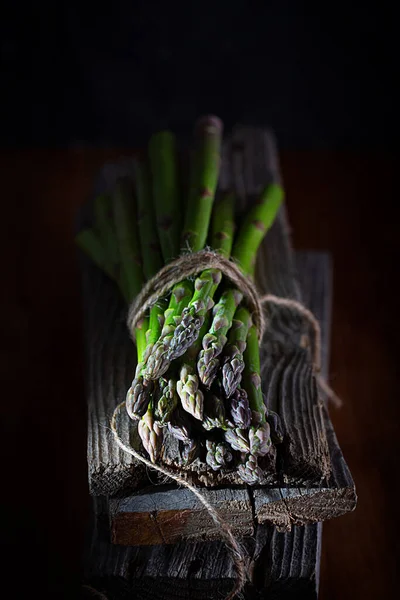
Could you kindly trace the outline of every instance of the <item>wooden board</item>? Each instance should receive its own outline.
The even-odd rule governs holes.
[[[129,497],[124,500],[112,500],[111,516],[117,514],[119,504],[121,523],[124,528],[118,536],[121,546],[110,542],[109,507],[107,498],[93,497],[94,507],[85,563],[85,575],[87,583],[107,594],[108,598],[134,597],[143,600],[155,597],[167,600],[178,597],[219,599],[231,588],[234,576],[233,564],[229,553],[222,542],[187,541],[168,545],[142,546],[123,546],[127,543],[143,544],[146,530],[153,540],[164,541],[175,530],[167,523],[174,523],[181,513],[181,506],[176,506],[177,496],[166,498],[163,508],[172,512],[177,507],[176,516],[164,514],[159,521],[160,498],[155,493],[141,496],[140,504],[132,505],[136,498]],[[272,527],[254,522],[251,508],[247,513],[253,532],[250,537],[244,537],[243,542],[251,559],[249,569],[251,581],[246,590],[245,598],[262,598],[266,593],[268,598],[290,599],[294,598],[316,599],[318,594],[319,567],[322,525],[318,523],[302,527],[294,525],[290,532],[283,533]],[[319,253],[301,253],[296,256],[296,264],[304,299],[318,317],[322,325],[323,350],[323,371],[327,371],[330,312],[330,267],[328,255]],[[130,513],[138,513],[138,507],[154,516],[149,529],[142,530],[136,536],[138,521],[130,520]],[[185,498],[186,506],[196,507],[193,498]],[[188,538],[188,532],[181,532],[177,527],[177,537]],[[197,520],[200,524],[205,512],[200,510]],[[236,535],[242,535],[240,528],[235,527]],[[249,524],[241,513],[241,523]],[[117,535],[113,523],[113,537],[115,542]],[[152,502],[151,510],[146,507],[146,502]],[[235,518],[230,522],[235,525]],[[153,534],[154,527],[158,533]]]
[[[235,573],[231,556],[225,545],[221,541],[207,542],[183,542],[172,545],[129,547],[110,544],[105,497],[93,497],[92,526],[88,537],[84,571],[84,580],[86,584],[106,595],[108,600],[119,600],[130,598],[141,600],[168,600],[177,599],[220,600],[232,589]],[[263,598],[285,600],[301,598],[315,600],[318,595],[322,524],[313,524],[304,527],[294,526],[291,532],[283,533],[270,526],[259,524],[253,536],[242,541],[250,558],[249,569],[249,582],[243,595],[246,600]],[[94,598],[93,591],[88,591],[87,598]]]
[[[177,495],[176,486],[171,489],[159,491],[153,488],[151,492],[119,499],[111,499],[109,507],[111,526],[111,536],[113,543],[124,545],[147,545],[175,543],[182,540],[199,539],[220,539],[220,532],[199,500],[189,490],[182,488]],[[251,500],[247,490],[224,490],[222,495],[220,490],[210,490],[205,489],[202,493],[209,503],[224,514],[228,514],[236,535],[243,537],[254,533],[253,514]]]
[[[328,417],[320,401],[312,373],[309,349],[299,346],[305,335],[311,336],[308,326],[294,310],[270,308],[268,332],[263,342],[263,385],[270,406],[280,414],[285,428],[286,442],[278,450],[278,467],[275,471],[275,455],[263,489],[254,494],[256,515],[261,522],[271,522],[283,528],[289,528],[291,524],[313,522],[342,514],[355,506],[354,486],[341,454]],[[116,403],[123,400],[134,371],[134,351],[125,326],[125,310],[113,284],[88,261],[83,260],[88,372],[87,376],[89,408],[88,453],[90,493],[118,495],[148,486],[149,480],[144,468],[116,446],[109,432],[108,422]],[[221,188],[234,184],[243,207],[266,182],[280,179],[272,137],[266,132],[256,129],[238,128],[225,145],[221,182]],[[267,236],[259,256],[258,281],[261,290],[283,296],[301,299],[287,229],[286,215],[282,209],[277,221]],[[187,473],[187,477],[199,485],[243,485],[231,474],[215,476],[206,465],[197,463]],[[111,165],[103,172],[97,192],[111,185],[117,168],[120,173],[130,169],[129,161],[115,167]],[[127,416],[122,415],[119,426],[125,440],[140,448],[135,431]],[[157,476],[152,474],[151,479],[157,484]],[[304,493],[304,488],[312,488],[311,493]]]

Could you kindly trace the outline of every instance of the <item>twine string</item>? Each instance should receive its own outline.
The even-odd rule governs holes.
[[[167,295],[175,284],[206,269],[217,269],[241,291],[251,311],[253,321],[257,328],[260,342],[265,332],[265,320],[258,292],[253,282],[244,274],[236,263],[224,257],[217,252],[207,249],[194,253],[183,254],[163,267],[156,275],[147,282],[131,304],[128,312],[127,325],[133,339],[135,328],[144,317],[148,310],[161,298]]]
[[[237,575],[233,588],[225,600],[232,600],[244,588],[247,577],[247,555],[233,534],[232,529],[219,513],[197,488],[182,477],[170,471],[161,465],[155,464],[140,454],[129,445],[125,444],[118,434],[117,423],[117,418],[121,411],[125,406],[125,400],[115,408],[111,421],[111,430],[119,447],[133,456],[148,467],[154,469],[188,489],[193,493],[204,506],[219,530],[221,531],[232,553]]]

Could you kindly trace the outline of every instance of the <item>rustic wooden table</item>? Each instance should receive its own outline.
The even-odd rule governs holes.
[[[84,395],[80,284],[72,235],[76,210],[90,194],[93,178],[105,161],[117,159],[120,150],[85,149],[2,152],[1,165],[3,192],[3,288],[2,301],[3,361],[2,439],[10,456],[3,464],[3,540],[16,550],[10,552],[9,577],[14,576],[22,593],[33,589],[59,597],[73,597],[70,592],[80,579],[80,556],[88,509],[86,461],[86,409]],[[397,502],[393,479],[398,459],[399,413],[395,375],[397,323],[392,321],[399,300],[391,292],[395,271],[395,252],[398,246],[398,227],[390,206],[393,198],[396,164],[393,157],[319,152],[282,152],[281,161],[295,248],[328,250],[333,256],[334,290],[331,348],[331,382],[345,402],[344,408],[330,412],[344,454],[356,483],[359,500],[356,512],[324,524],[320,599],[389,597],[395,580]],[[23,548],[23,578],[17,553]]]

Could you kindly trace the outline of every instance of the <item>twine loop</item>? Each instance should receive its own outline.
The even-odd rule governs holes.
[[[161,298],[167,295],[174,285],[186,279],[207,269],[217,269],[241,291],[252,314],[252,319],[258,330],[259,342],[265,333],[265,320],[259,294],[254,284],[249,277],[245,276],[238,265],[231,260],[214,251],[206,249],[195,253],[183,254],[160,269],[156,275],[147,282],[131,304],[128,312],[127,325],[133,338],[135,328],[144,317],[147,311]]]

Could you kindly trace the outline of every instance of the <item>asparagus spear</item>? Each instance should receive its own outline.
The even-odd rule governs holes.
[[[252,414],[250,409],[249,404],[247,393],[243,388],[237,388],[233,394],[229,401],[230,414],[234,424],[237,428],[246,429],[250,426],[251,422]]]
[[[153,203],[149,164],[144,153],[139,153],[135,155],[134,164],[135,180],[137,203],[137,219],[144,274],[147,280],[151,279],[164,265],[160,243],[157,232],[156,218]],[[158,182],[162,178],[160,173],[155,172],[154,177]]]
[[[252,272],[258,248],[267,230],[272,224],[283,198],[282,190],[279,186],[273,185],[264,190],[259,203],[251,209],[238,233],[238,237],[233,248],[233,257],[241,263],[242,270],[246,273]],[[217,374],[220,362],[218,358],[226,342],[226,335],[231,326],[233,316],[232,307],[236,309],[241,300],[240,292],[232,288],[226,291],[222,296],[220,301],[214,308],[215,317],[209,333],[203,340],[203,349],[199,355],[198,364],[199,375],[203,384],[209,388]],[[228,395],[233,392],[234,387],[240,376],[240,361],[238,355],[238,360],[225,370],[226,374],[224,381]],[[238,303],[234,303],[238,297]],[[235,372],[236,377],[232,378]]]
[[[113,212],[118,246],[122,264],[122,270],[128,285],[128,290],[131,300],[139,293],[144,281],[143,274],[139,241],[136,226],[137,221],[136,208],[136,203],[131,182],[126,178],[120,178],[116,183],[113,193]]]
[[[249,429],[232,428],[225,432],[225,439],[233,449],[238,450],[244,453],[243,462],[238,468],[239,475],[246,483],[253,484],[260,480],[262,473],[257,462],[257,456],[262,456],[268,453],[271,447],[270,428],[266,418],[266,410],[261,388],[259,348],[256,327],[252,325],[248,332],[246,349],[244,355],[245,364],[244,375],[244,385],[248,394],[249,404],[252,411],[252,422]]]
[[[229,333],[228,342],[224,350],[222,373],[222,384],[227,398],[231,397],[240,383],[243,369],[244,369],[244,362],[243,353],[246,347],[246,340],[249,329],[252,323],[249,311],[244,307],[239,307],[235,313]]]
[[[242,480],[249,485],[253,485],[258,482],[262,479],[263,473],[261,469],[258,465],[257,458],[251,454],[244,456],[244,462],[238,466],[238,473]]]
[[[257,204],[252,207],[247,214],[236,236],[232,253],[232,257],[238,261],[244,273],[251,274],[254,270],[255,263],[258,249],[265,235],[272,225],[283,201],[284,195],[282,187],[277,184],[271,184],[264,189]]]
[[[182,442],[186,444],[190,444],[192,440],[191,435],[191,426],[189,421],[187,417],[178,407],[174,412],[171,419],[167,424],[168,430],[175,438]]]
[[[120,268],[120,258],[119,254],[116,234],[113,217],[112,200],[111,196],[108,194],[101,194],[95,198],[94,205],[95,231],[97,231],[107,255],[111,270],[115,274],[114,279],[118,281],[118,277]]]
[[[266,409],[261,387],[260,366],[260,357],[256,325],[252,325],[249,329],[247,337],[246,346],[244,353],[245,368],[243,374],[243,383],[248,395],[249,403],[251,410],[257,414],[259,414],[262,421],[265,423]]]
[[[207,237],[211,212],[218,181],[220,165],[220,155],[223,125],[220,119],[214,116],[207,116],[198,120],[195,127],[195,151],[190,183],[188,207],[185,217],[183,240],[184,249],[189,248],[193,253],[201,250],[205,245]]]
[[[147,279],[153,277],[163,265],[161,250],[157,235],[157,230],[152,200],[150,173],[146,159],[143,154],[137,154],[134,161],[137,204],[137,219],[144,273]],[[138,418],[147,406],[152,388],[144,378],[145,366],[148,357],[161,332],[164,321],[164,312],[167,307],[166,299],[161,299],[150,309],[149,323],[146,333],[146,349],[136,369],[135,376],[127,396],[127,410],[132,418]]]
[[[147,360],[144,375],[146,379],[155,379],[163,375],[167,370],[170,364],[170,360],[168,355],[170,343],[177,325],[178,318],[177,315],[181,314],[184,307],[188,305],[192,292],[192,286],[190,282],[186,280],[174,286],[168,308],[165,312],[165,321],[159,338],[152,348],[151,352]]]
[[[245,367],[243,374],[244,382],[244,386],[248,394],[249,404],[253,414],[253,424],[250,428],[249,434],[251,450],[251,454],[264,455],[269,451],[271,445],[269,424],[266,420],[266,408],[261,388],[260,365],[260,358],[257,331],[256,327],[253,325],[248,332],[246,349],[244,353]]]
[[[250,445],[248,437],[248,430],[240,428],[228,428],[224,433],[224,437],[225,439],[233,449],[242,452],[250,452]]]
[[[194,252],[203,249],[206,241],[213,202],[217,185],[220,165],[220,152],[222,136],[222,122],[216,117],[205,117],[199,120],[195,128],[196,145],[190,180],[189,200],[182,239],[184,248]],[[221,273],[215,269],[207,269],[196,279],[194,295],[187,309],[183,312],[181,321],[170,344],[169,360],[174,360],[183,354],[197,338],[206,313],[210,309],[212,298],[221,280]],[[231,214],[233,224],[233,198],[229,197],[220,206],[213,218],[219,218],[218,229],[224,221],[220,214],[223,210],[225,215]],[[230,229],[227,230],[227,238],[219,239],[215,237],[214,242],[216,251],[222,246],[225,252],[230,250],[232,235],[229,236]]]
[[[198,361],[198,371],[201,382],[209,389],[216,376],[220,363],[218,357],[222,352],[227,340],[226,334],[230,330],[235,312],[243,297],[242,293],[235,288],[230,288],[222,294],[220,299],[213,309],[213,320],[208,334],[204,336],[202,343],[203,348],[199,354]]]
[[[226,430],[232,424],[228,422],[227,423],[225,410],[223,402],[217,395],[213,394],[205,397],[203,420],[202,425],[204,429],[209,430],[216,428],[220,428]]]
[[[149,153],[153,187],[153,193],[158,230],[164,263],[168,262],[179,254],[179,242],[181,227],[179,216],[180,215],[176,141],[172,131],[161,131],[152,136],[149,143]]]
[[[121,274],[122,280],[126,286],[127,298],[129,302],[138,294],[143,284],[143,273],[141,263],[140,250],[137,231],[135,231],[136,221],[136,204],[131,183],[127,178],[122,178],[117,181],[112,195],[113,201],[113,209],[116,235],[121,261]],[[146,347],[146,341],[145,336],[148,326],[148,319],[144,318],[137,326],[135,330],[135,334],[138,356],[138,362],[140,362]]]
[[[158,380],[159,394],[156,410],[157,422],[162,426],[166,425],[170,421],[172,414],[177,406],[179,401],[176,389],[176,381],[171,378],[168,380],[162,377]]]
[[[227,467],[232,460],[232,454],[226,444],[222,442],[218,442],[207,440],[206,443],[206,447],[208,451],[206,457],[206,462],[214,471],[219,470],[223,467]]]
[[[282,427],[281,420],[278,414],[270,409],[267,412],[266,420],[269,424],[271,432],[271,439],[274,444],[278,444],[283,442],[284,436]]]
[[[253,412],[253,425],[250,426],[248,434],[249,439],[250,453],[255,456],[263,456],[268,453],[272,445],[270,433],[270,427],[268,422],[266,420],[265,422],[261,420],[257,422],[258,417],[259,416],[255,417]]]
[[[200,445],[198,441],[194,439],[192,439],[187,443],[180,442],[180,454],[181,460],[183,464],[188,465],[192,463],[199,455],[200,451]]]
[[[196,361],[197,355],[201,346],[201,340],[208,328],[208,321],[206,320],[202,327],[198,338],[186,352],[181,360],[181,366],[179,375],[179,379],[177,383],[177,389],[181,402],[182,408],[196,419],[202,420],[203,416],[204,395],[199,388],[199,382],[196,369]]]
[[[138,377],[138,373],[142,369],[143,362],[139,362],[137,367],[135,377],[130,387],[127,392],[126,399],[126,409],[131,419],[138,420],[144,415],[148,407],[151,395],[155,389],[152,381],[147,381],[142,378]]]
[[[148,454],[152,463],[155,463],[160,454],[161,450],[163,435],[162,430],[159,425],[155,422],[154,417],[152,401],[150,401],[146,412],[139,422],[138,427],[138,432],[144,447]]]
[[[203,393],[199,388],[199,384],[196,373],[186,365],[183,365],[180,372],[180,380],[177,382],[178,386],[178,393],[181,400],[181,404],[183,409],[197,419],[201,421],[203,417],[203,413],[204,397]]]
[[[234,226],[234,212],[235,196],[233,192],[228,191],[223,193],[214,206],[211,223],[211,247],[227,258],[230,256],[233,242]]]
[[[194,343],[198,336],[206,315],[214,304],[212,298],[221,280],[222,276],[220,271],[216,269],[206,269],[195,281],[195,291],[187,307],[183,310],[181,319],[179,324],[176,328],[174,335],[169,344],[168,359],[171,361],[181,356]]]

